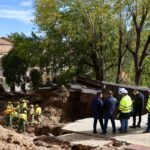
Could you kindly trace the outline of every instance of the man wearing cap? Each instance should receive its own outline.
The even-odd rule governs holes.
[[[92,101],[91,106],[91,111],[94,119],[93,126],[93,134],[97,133],[96,127],[97,125],[97,120],[99,120],[102,132],[103,130],[103,108],[102,93],[100,92],[98,92],[96,96]]]
[[[141,119],[142,111],[144,108],[144,95],[140,92],[138,90],[134,90],[133,93],[135,97],[134,96],[133,107],[133,125],[129,127],[131,128],[135,128],[137,127],[141,128]],[[139,116],[139,120],[137,126],[136,123],[136,118],[137,114]]]
[[[122,133],[127,133],[128,129],[128,120],[130,116],[132,109],[132,102],[131,98],[128,94],[128,92],[125,88],[121,88],[123,89],[120,89],[120,93],[122,96],[122,97],[119,104],[120,118],[121,123],[121,127],[119,132]]]
[[[148,99],[147,103],[146,108],[148,112],[148,124],[146,130],[142,133],[150,133],[150,89],[148,92],[149,96],[148,94]]]

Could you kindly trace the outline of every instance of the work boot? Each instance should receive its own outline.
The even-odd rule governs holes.
[[[136,128],[137,126],[136,125],[132,125],[132,126],[129,127],[131,128]]]
[[[106,135],[107,133],[107,131],[104,131],[100,134]]]
[[[150,133],[150,131],[145,130],[145,131],[142,132],[144,133]]]
[[[120,130],[120,131],[117,132],[123,134],[124,134],[124,131]]]
[[[98,131],[93,131],[93,134],[96,134],[97,132]]]
[[[141,128],[141,125],[139,124],[135,127]]]

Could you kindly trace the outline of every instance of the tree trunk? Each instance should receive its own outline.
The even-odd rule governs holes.
[[[15,84],[13,82],[10,86],[10,90],[11,92],[15,92]]]
[[[22,84],[21,87],[21,91],[25,93],[26,93],[25,84]]]
[[[138,86],[140,82],[141,74],[142,72],[140,68],[137,68],[135,71],[135,84]]]
[[[102,58],[99,58],[99,60],[95,52],[93,52],[91,56],[91,57],[93,64],[93,69],[95,73],[96,79],[97,80],[103,81],[104,79],[104,64]]]
[[[119,41],[118,54],[118,63],[117,74],[116,83],[119,83],[120,81],[120,74],[121,70],[122,56],[122,44],[123,38],[123,34],[121,29],[119,29]]]

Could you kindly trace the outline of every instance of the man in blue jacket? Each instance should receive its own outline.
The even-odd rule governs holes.
[[[115,111],[117,103],[117,99],[113,97],[113,93],[112,91],[108,91],[107,95],[107,99],[104,101],[104,111],[105,109],[104,116],[104,121],[105,119],[104,123],[103,134],[106,134],[107,132],[107,126],[109,119],[111,120],[113,131],[112,131],[115,135],[116,131],[115,118]]]
[[[131,128],[135,128],[137,127],[141,128],[141,120],[142,112],[144,108],[144,95],[140,92],[138,90],[134,90],[133,93],[135,96],[133,103],[133,125],[129,127]],[[136,118],[137,114],[139,118],[138,124],[136,126]]]
[[[100,92],[98,93],[97,93],[96,97],[92,100],[91,107],[91,111],[94,119],[93,126],[93,134],[97,133],[96,127],[97,125],[97,120],[99,120],[102,132],[103,130],[103,108],[102,93]]]

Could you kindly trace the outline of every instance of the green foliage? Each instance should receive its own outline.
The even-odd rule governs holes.
[[[33,67],[36,66],[40,68],[41,68],[46,65],[45,61],[43,61],[45,54],[44,56],[43,49],[44,51],[43,45],[43,41],[41,37],[39,37],[34,33],[33,32],[31,37],[27,37],[27,36],[23,34],[14,33],[10,35],[9,34],[9,39],[11,40],[13,44],[13,48],[12,49],[7,55],[3,57],[2,62],[2,66],[4,71],[4,75],[6,78],[6,82],[8,85],[15,84],[19,85],[21,86],[23,91],[25,91],[25,87],[27,80],[27,75],[26,77],[27,70],[29,67]],[[36,86],[35,83],[34,86]]]
[[[149,36],[149,16],[150,18],[149,9],[150,4],[149,0],[142,0],[144,1],[136,0],[131,1],[129,0],[113,0],[109,1],[97,0],[67,0],[63,1],[47,0],[35,0],[35,22],[38,26],[41,31],[44,31],[46,39],[45,40],[45,46],[46,52],[50,57],[47,59],[51,60],[52,70],[57,73],[62,71],[62,69],[66,67],[70,68],[71,66],[78,67],[79,61],[83,64],[88,66],[90,71],[93,70],[93,74],[95,74],[96,78],[102,80],[115,81],[115,75],[117,74],[118,62],[120,56],[122,61],[120,63],[121,67],[120,71],[125,71],[128,75],[128,81],[131,83],[136,82],[137,74],[134,67],[136,66],[133,58],[131,53],[127,51],[127,47],[130,47],[133,51],[138,48],[138,54],[136,54],[139,60],[142,56],[142,51],[148,36]],[[140,39],[137,43],[136,30],[136,25],[134,21],[135,18],[138,27],[143,23],[143,27],[140,32]],[[143,17],[143,13],[147,14],[142,23],[141,20]],[[120,41],[119,33],[123,34],[122,35],[122,41]],[[120,44],[121,55],[119,55],[118,51]],[[135,71],[130,71],[129,69],[133,70]]]
[[[18,85],[24,85],[26,81],[26,72],[28,67],[28,63],[24,60],[16,55],[14,52],[15,51],[10,51],[7,55],[2,58],[2,61],[3,73],[6,78],[6,83],[9,85],[13,84],[11,83],[16,83]]]
[[[56,79],[56,83],[59,85],[68,83],[73,80],[73,79],[76,75],[76,71],[77,71],[75,67],[71,67],[73,68],[67,69],[67,70],[60,73],[61,74],[57,76]]]
[[[37,36],[36,34],[32,32],[32,36],[30,37],[29,37],[22,33],[23,34],[14,33],[10,35],[9,34],[9,39],[12,41],[13,45],[13,49],[18,57],[22,58],[22,59],[27,61],[29,66],[31,67],[38,66],[43,66],[41,59],[41,58],[43,54],[43,47],[42,38]]]
[[[30,78],[32,82],[32,85],[33,89],[37,89],[42,82],[41,83],[42,79],[42,74],[39,70],[35,69],[34,69],[30,71]]]
[[[150,35],[150,31],[149,27],[150,21],[149,0],[132,0],[134,1],[126,0],[112,0],[108,1],[100,0],[67,0],[63,1],[49,0],[34,0],[35,14],[35,22],[38,26],[40,31],[43,33],[43,37],[39,37],[33,32],[31,37],[28,37],[23,34],[16,33],[9,36],[13,43],[13,55],[26,63],[28,67],[38,67],[42,71],[47,71],[54,76],[60,73],[58,82],[62,83],[71,81],[70,80],[75,76],[83,74],[89,74],[92,78],[94,74],[95,79],[111,81],[116,81],[116,75],[119,76],[120,72],[125,72],[128,77],[128,83],[132,84],[133,82],[137,84],[141,76],[141,84],[148,85],[147,82],[149,74],[149,59],[147,59],[150,40],[148,38]],[[40,84],[34,80],[34,76],[40,80],[40,74],[35,70],[31,72],[33,83],[35,88]],[[15,78],[11,80],[16,82]],[[10,84],[12,82],[6,81]],[[11,60],[9,57],[8,62]]]
[[[106,2],[105,4],[101,1],[80,1],[82,0],[74,1],[68,1],[70,0],[65,1],[45,0],[47,1],[35,0],[35,14],[36,18],[35,22],[39,25],[40,29],[44,31],[46,36],[47,53],[51,54],[50,60],[54,63],[52,64],[53,68],[59,71],[64,67],[77,66],[78,62],[82,61],[82,62],[90,67],[95,71],[97,66],[100,69],[99,74],[102,74],[102,72],[105,72],[105,67],[109,66],[111,63],[116,61],[116,57],[106,57],[109,55],[115,55],[117,46],[117,37],[116,28],[114,28],[115,22],[111,8],[111,4]],[[97,57],[97,64],[94,64],[94,58],[92,58],[93,54]]]

